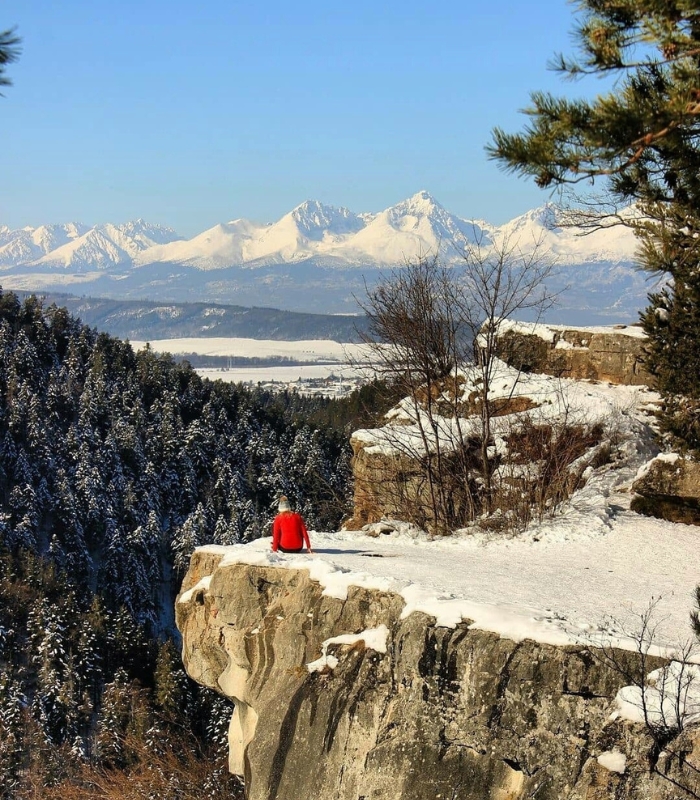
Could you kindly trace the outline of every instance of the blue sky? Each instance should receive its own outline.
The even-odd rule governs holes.
[[[16,25],[24,41],[22,58],[8,69],[14,84],[0,101],[0,223],[14,227],[52,222],[119,222],[138,217],[170,225],[186,236],[239,216],[270,222],[307,198],[360,211],[378,211],[422,189],[428,189],[450,212],[500,223],[547,200],[547,195],[521,179],[503,174],[483,153],[493,126],[519,130],[525,120],[519,113],[534,88],[581,94],[586,87],[564,83],[546,67],[554,52],[571,50],[572,7],[565,0],[433,2],[357,0],[349,3],[215,0],[200,4],[158,0],[6,0],[0,6],[0,30]]]

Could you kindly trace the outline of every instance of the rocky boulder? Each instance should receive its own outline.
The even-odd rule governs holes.
[[[344,527],[349,530],[359,530],[369,523],[377,523],[386,518],[403,517],[410,516],[410,512],[430,507],[424,479],[418,464],[399,452],[377,452],[377,448],[368,447],[367,442],[356,436],[352,436],[350,442],[353,452],[352,464],[353,478],[353,518],[344,522]]]
[[[642,468],[631,489],[635,494],[631,503],[631,509],[639,513],[672,521],[696,525],[700,525],[700,463],[681,457],[677,454],[661,454]]]
[[[244,776],[248,800],[295,800],[320,796],[341,800],[520,800],[667,800],[679,796],[674,782],[688,780],[679,761],[667,758],[666,775],[654,770],[660,756],[644,726],[611,716],[615,695],[625,682],[621,672],[634,671],[634,654],[616,651],[617,670],[587,646],[559,648],[527,640],[517,642],[471,628],[467,620],[453,629],[436,626],[434,618],[416,612],[404,617],[402,597],[350,586],[346,599],[327,596],[306,571],[226,561],[223,547],[195,551],[176,606],[185,666],[192,678],[232,699],[235,705],[229,733],[231,771]],[[697,736],[684,743],[686,757],[700,755]]]
[[[497,356],[510,365],[526,372],[540,373],[570,378],[599,380],[617,384],[653,386],[653,379],[642,366],[645,337],[639,326],[626,325],[586,328],[570,328],[565,326],[523,323],[507,321],[500,325],[497,346]]]

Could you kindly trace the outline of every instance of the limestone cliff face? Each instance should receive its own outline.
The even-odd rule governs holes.
[[[353,478],[353,517],[343,523],[347,530],[358,530],[368,523],[376,522],[385,518],[405,517],[423,501],[424,507],[429,508],[426,483],[416,463],[400,453],[388,455],[367,452],[366,443],[351,436],[350,442],[353,452],[352,464]]]
[[[567,328],[563,326],[537,326],[548,331],[548,338],[528,333],[528,326],[523,324],[522,329],[510,329],[498,337],[497,355],[510,365],[528,372],[534,372],[570,378],[600,380],[617,384],[653,386],[653,379],[642,365],[645,339],[629,334],[631,327],[623,325],[615,326],[604,332],[591,332],[585,329]]]
[[[584,648],[557,648],[528,641],[516,643],[462,624],[455,629],[437,628],[432,618],[415,612],[402,620],[403,600],[398,596],[351,587],[346,601],[325,596],[306,571],[236,564],[220,565],[221,553],[195,551],[176,609],[186,667],[192,678],[230,697],[236,705],[230,729],[230,769],[245,776],[249,800],[296,800],[315,797],[342,800],[517,800],[524,797],[545,800],[669,800],[680,795],[671,781],[649,771],[651,743],[642,726],[610,719],[613,698],[625,680]],[[360,642],[327,644],[327,666],[310,673],[306,665],[322,656],[324,642],[343,634],[355,634],[387,625],[386,653],[374,651]],[[623,774],[603,768],[596,757],[617,750],[627,756]],[[689,738],[684,747],[698,763],[700,741]],[[676,776],[674,763],[667,763],[670,778]]]

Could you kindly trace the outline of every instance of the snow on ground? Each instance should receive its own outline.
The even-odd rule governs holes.
[[[611,642],[632,648],[634,643],[624,639],[638,628],[639,617],[652,601],[658,601],[654,614],[662,624],[657,646],[673,648],[690,637],[689,614],[700,575],[697,565],[698,528],[648,519],[616,507],[625,497],[614,495],[608,506],[610,516],[606,520],[593,516],[590,521],[562,518],[514,539],[487,539],[482,536],[461,536],[430,541],[425,536],[391,535],[370,538],[360,532],[311,533],[313,555],[271,554],[269,538],[226,548],[226,561],[305,569],[324,586],[324,593],[343,598],[350,584],[400,593],[406,602],[404,615],[419,610],[437,617],[437,624],[452,627],[463,619],[472,620],[475,628],[493,631],[515,641],[527,638],[556,645],[580,642]]]
[[[635,436],[639,434],[640,420],[639,408],[657,402],[659,396],[643,386],[624,386],[554,377],[542,374],[524,374],[495,358],[489,393],[490,400],[514,400],[518,398],[529,398],[536,406],[533,410],[492,418],[492,429],[498,449],[502,451],[505,445],[503,438],[512,428],[513,420],[527,416],[535,425],[555,421],[584,425],[603,423],[617,435]],[[398,422],[381,428],[365,429],[353,432],[353,439],[364,443],[367,453],[388,455],[393,452],[420,453],[425,449],[423,431],[432,431],[432,422],[423,410],[418,413],[410,399],[404,399],[385,416],[391,422]],[[458,446],[467,435],[480,433],[480,419],[475,416],[458,422],[454,419],[433,414],[441,447],[445,452]],[[481,375],[478,367],[467,367],[460,372],[462,401],[467,402],[472,395],[480,396]],[[428,440],[432,449],[436,446],[432,432]],[[422,420],[419,426],[417,412]]]
[[[360,377],[365,373],[360,369],[354,369],[344,364],[304,364],[295,366],[247,367],[231,367],[226,369],[206,368],[197,368],[196,372],[202,377],[212,380],[220,380],[224,382],[263,383],[273,382],[290,383],[300,380],[324,379],[334,375],[340,378]]]
[[[344,378],[364,377],[369,369],[361,364],[368,355],[361,344],[341,343],[330,340],[313,340],[287,341],[216,337],[195,337],[188,338],[154,340],[148,343],[153,351],[175,354],[196,354],[210,356],[257,358],[287,358],[301,363],[295,366],[288,366],[283,363],[260,367],[232,366],[226,369],[216,368],[197,368],[197,373],[202,377],[226,382],[265,383],[273,382],[290,383],[300,380],[325,379],[332,375]],[[137,350],[146,347],[146,341],[132,341],[132,346]]]
[[[302,362],[327,362],[332,361],[343,365],[349,358],[362,359],[363,345],[341,343],[330,340],[310,340],[292,341],[262,340],[232,337],[193,337],[156,340],[150,341],[150,348],[156,352],[167,352],[173,354],[188,354],[192,353],[211,356],[224,356],[254,358],[287,358]],[[132,341],[132,346],[136,351],[146,346],[146,341]]]
[[[574,407],[594,419],[612,419],[612,431],[622,439],[619,459],[595,471],[584,486],[552,517],[515,536],[463,530],[449,537],[433,539],[405,522],[391,532],[373,538],[362,532],[311,532],[313,554],[272,554],[269,538],[230,547],[204,547],[225,554],[222,563],[246,563],[308,570],[312,579],[319,581],[327,595],[344,598],[350,585],[400,593],[405,601],[404,616],[419,610],[435,617],[438,625],[452,627],[466,619],[476,628],[491,631],[516,641],[526,638],[556,645],[577,643],[606,644],[634,648],[641,616],[653,605],[653,616],[658,628],[652,650],[667,654],[692,638],[689,621],[695,587],[700,581],[698,562],[699,528],[640,516],[630,511],[630,487],[640,467],[657,453],[644,409],[659,396],[641,387],[614,387],[608,384],[558,380],[539,376],[521,376],[518,392],[538,393],[540,408],[570,415]],[[512,392],[504,372],[499,391]]]
[[[647,339],[646,334],[639,325],[589,326],[570,326],[558,324],[524,322],[508,319],[499,322],[498,329],[500,336],[510,331],[522,334],[535,335],[551,343],[554,339],[554,334],[573,330],[591,334],[618,334],[634,338]]]

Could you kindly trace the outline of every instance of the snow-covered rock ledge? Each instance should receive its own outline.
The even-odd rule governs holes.
[[[483,630],[460,617],[442,620],[419,609],[428,608],[419,596],[409,609],[405,590],[379,577],[335,570],[321,559],[283,558],[266,554],[256,542],[253,548],[201,548],[194,553],[176,607],[186,669],[194,679],[230,697],[236,704],[229,733],[231,770],[245,776],[249,800],[295,800],[309,798],[405,800],[495,798],[670,800],[676,790],[670,780],[650,772],[647,757],[653,746],[643,725],[627,720],[615,700],[626,681],[583,645],[558,646]],[[700,738],[690,735],[684,749],[700,753]],[[617,651],[620,665],[633,654]]]
[[[638,325],[620,325],[585,327],[574,327],[537,323],[528,323],[505,320],[499,325],[497,349],[498,355],[508,364],[526,372],[533,372],[578,379],[588,379],[606,381],[616,384],[653,386],[653,380],[642,365],[646,335]]]

